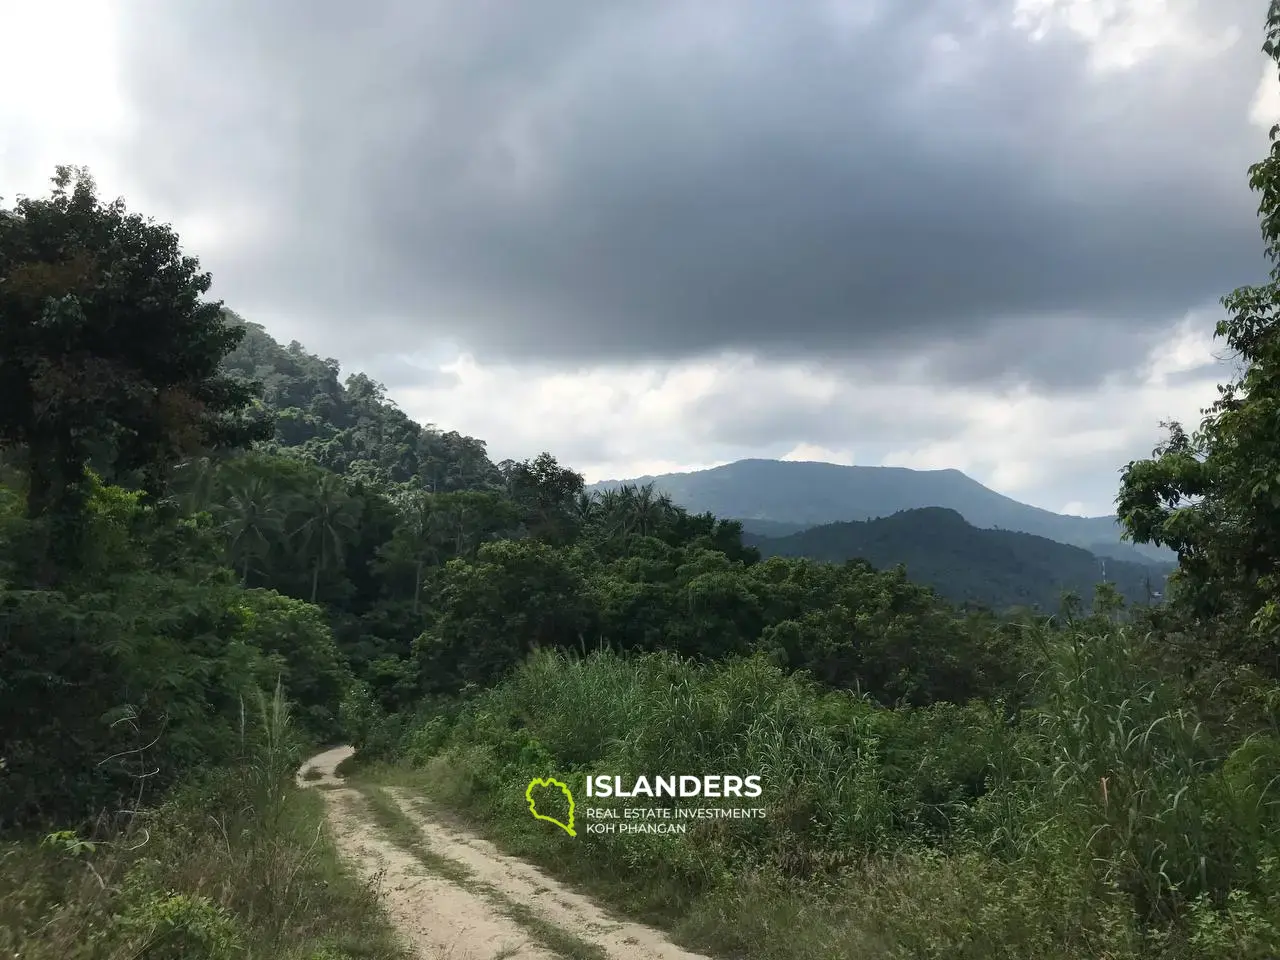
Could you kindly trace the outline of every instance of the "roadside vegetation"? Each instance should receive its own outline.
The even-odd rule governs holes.
[[[1016,711],[995,700],[894,708],[784,672],[761,657],[704,666],[667,655],[539,653],[499,686],[412,727],[397,751],[398,765],[365,770],[366,778],[411,787],[438,807],[481,825],[503,848],[606,896],[626,913],[670,927],[688,947],[726,955],[760,957],[1272,957],[1279,942],[1280,738],[1261,725],[1250,736],[1210,727],[1156,658],[1152,638],[1103,614],[1029,628],[1028,645],[1043,657],[1031,703]],[[700,821],[684,835],[596,835],[582,829],[575,839],[530,818],[523,788],[532,777],[601,772],[759,772],[765,784],[766,820]],[[1239,704],[1275,718],[1274,687],[1260,680],[1252,695],[1273,700]]]
[[[28,960],[79,960],[83,958],[132,958],[232,960],[255,957],[306,960],[340,960],[347,957],[394,960],[407,957],[382,914],[377,893],[346,872],[324,832],[324,802],[316,792],[297,790],[291,781],[302,755],[286,702],[279,694],[248,709],[238,756],[226,764],[194,773],[162,796],[85,830],[53,830],[41,837],[0,843],[0,955]],[[140,780],[139,796],[149,799]]]

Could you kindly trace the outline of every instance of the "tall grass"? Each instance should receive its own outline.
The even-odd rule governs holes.
[[[37,843],[14,843],[0,849],[0,955],[35,960],[130,960],[286,958],[333,960],[343,957],[393,958],[402,956],[373,893],[344,873],[323,832],[323,797],[292,785],[300,751],[284,695],[278,687],[273,697],[258,699],[256,717],[246,709],[240,730],[242,760],[235,767],[211,770],[183,785],[157,805],[140,811],[118,831],[82,838],[68,832],[54,833]]]
[[[399,773],[437,799],[483,822],[499,841],[563,874],[592,883],[638,914],[666,920],[703,948],[738,950],[747,931],[754,956],[1053,956],[1280,957],[1280,754],[1275,737],[1230,738],[1208,728],[1177,684],[1154,665],[1149,640],[1125,627],[1094,618],[1071,626],[1028,626],[1044,655],[1033,706],[1018,712],[984,703],[895,710],[785,674],[761,658],[707,666],[660,654],[629,659],[605,652],[579,658],[541,651],[504,684],[475,698],[456,717],[431,719],[406,737],[411,766],[427,774]],[[767,821],[714,821],[696,825],[685,836],[566,837],[530,819],[522,794],[529,777],[577,771],[613,773],[759,773],[766,787]],[[847,945],[855,932],[866,949]]]

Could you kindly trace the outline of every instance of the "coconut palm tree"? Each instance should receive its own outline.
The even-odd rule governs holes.
[[[186,459],[176,466],[175,472],[174,487],[178,494],[178,501],[183,510],[193,514],[205,509],[212,501],[217,484],[218,474],[215,461],[208,456]]]
[[[652,483],[632,489],[628,505],[629,519],[629,528],[642,536],[647,536],[653,533],[665,517],[665,511]]]
[[[599,512],[599,496],[593,492],[584,492],[577,493],[572,507],[571,513],[576,523],[583,525],[591,522]]]
[[[252,559],[266,555],[282,530],[284,515],[274,491],[263,477],[252,475],[242,475],[235,478],[230,486],[229,494],[222,508],[223,517],[222,528],[228,538],[228,548],[232,561],[241,571],[242,585],[246,587]]]
[[[339,475],[327,473],[319,477],[303,503],[302,510],[305,519],[295,532],[302,552],[308,556],[312,569],[311,603],[316,603],[320,573],[340,564],[345,556],[345,547],[358,527],[356,514],[357,500],[347,493],[345,482]]]
[[[416,615],[420,609],[420,597],[423,569],[426,564],[437,562],[441,554],[441,538],[448,522],[446,513],[436,508],[435,499],[423,491],[411,491],[396,502],[400,512],[401,526],[397,532],[407,553],[413,560],[415,567],[413,610]]]

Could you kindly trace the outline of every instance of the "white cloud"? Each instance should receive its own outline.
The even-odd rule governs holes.
[[[1186,59],[1208,58],[1218,55],[1241,39],[1241,30],[1235,26],[1211,32],[1196,22],[1196,15],[1215,0],[1056,0],[1017,0],[1013,25],[1025,30],[1033,41],[1043,40],[1052,30],[1064,29],[1090,45],[1091,66],[1099,75],[1131,69],[1158,55],[1174,54]]]
[[[1278,77],[1276,65],[1269,61],[1263,66],[1257,89],[1249,108],[1249,121],[1257,126],[1266,130],[1280,121],[1280,77]]]
[[[1211,402],[1224,372],[1211,353],[1212,316],[1201,313],[1170,324],[1168,336],[1146,360],[1142,377],[1115,380],[1089,393],[1041,395],[1025,387],[1007,391],[950,388],[903,380],[901,369],[885,368],[875,375],[728,359],[687,363],[664,369],[644,367],[587,370],[574,373],[480,366],[467,356],[446,367],[459,375],[458,384],[392,391],[395,398],[411,416],[486,439],[494,458],[524,458],[546,449],[593,481],[701,469],[749,456],[906,466],[919,469],[958,468],[1000,492],[1048,509],[1095,515],[1112,512],[1117,470],[1128,460],[1147,456],[1160,437],[1159,422],[1171,418],[1198,424],[1200,409]],[[773,448],[718,441],[699,411],[712,396],[726,397],[729,412],[752,418],[768,407],[822,400],[826,415],[848,425],[841,444],[815,442],[802,416],[777,433]],[[928,422],[931,418],[955,424],[938,434],[903,425],[896,442],[883,441],[902,425]]]
[[[457,379],[424,377],[428,384],[391,391],[392,397],[414,418],[484,438],[494,459],[527,457],[547,449],[592,480],[699,469],[751,456],[961,469],[997,490],[1049,509],[1088,514],[1110,512],[1116,471],[1128,459],[1147,455],[1158,438],[1158,421],[1173,418],[1195,424],[1223,374],[1212,363],[1212,316],[1193,314],[1173,324],[1139,379],[1116,380],[1088,393],[1046,396],[1024,388],[1008,390],[945,387],[930,381],[923,358],[854,371],[730,356],[681,362],[668,367],[610,366],[575,371],[513,366],[482,366],[457,348],[441,363],[440,345],[424,334],[420,342],[377,343],[376,351],[454,374]],[[117,0],[0,0],[0,34],[6,41],[0,72],[0,188],[7,202],[18,192],[42,193],[55,163],[87,163],[108,195],[125,194],[132,207],[176,223],[186,248],[208,260],[256,241],[268,226],[253,208],[208,207],[197,183],[188,192],[189,211],[166,210],[148,199],[147,184],[132,182],[117,158],[133,121],[119,82]],[[1205,32],[1196,16],[1216,0],[1019,0],[1017,26],[1034,38],[1064,29],[1091,45],[1099,73],[1132,68],[1165,51],[1176,58],[1207,56],[1238,40],[1238,31]],[[542,181],[528,117],[514,117],[496,133],[514,189],[529,190]],[[336,334],[310,325],[306,316],[265,316],[248,303],[231,304],[284,341],[296,338],[321,355],[331,351]],[[1280,82],[1268,62],[1248,116],[1264,128],[1280,118]],[[855,0],[830,0],[831,15],[845,32],[857,33],[876,15],[875,5]],[[735,419],[774,426],[770,441],[725,440],[719,429]],[[938,36],[934,49],[948,72],[965,68],[964,53],[950,36]],[[362,364],[377,378],[379,361],[373,355]],[[358,358],[343,356],[348,373],[362,365]],[[713,17],[707,20],[708,42],[721,23]],[[779,410],[803,412],[778,419]]]
[[[38,3],[15,0],[0,0],[0,35],[5,41],[0,63],[0,128],[6,132],[0,143],[0,179],[7,204],[19,193],[34,195],[44,193],[55,164],[89,164],[104,191],[113,195],[126,186],[113,162],[121,139],[129,134],[131,115],[119,83],[116,7],[110,0],[42,0]]]
[[[849,465],[855,464],[854,454],[848,449],[833,449],[819,445],[803,442],[798,444],[785,454],[778,458],[785,461],[810,462],[822,462]]]

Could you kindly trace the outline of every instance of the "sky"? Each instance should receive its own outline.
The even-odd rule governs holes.
[[[369,374],[413,418],[484,439],[494,460],[551,452],[592,481],[699,468],[752,456],[961,470],[1002,493],[1051,510],[1090,515],[1112,512],[1121,467],[1151,453],[1168,418],[1195,425],[1231,369],[1212,335],[1224,293],[1267,276],[1247,167],[1266,153],[1268,127],[1280,119],[1280,81],[1261,51],[1264,0],[868,0],[546,0],[525,4],[487,0],[274,0],[0,0],[0,199],[44,193],[55,163],[87,164],[105,194],[172,225],[214,278],[213,295],[275,336]]]

